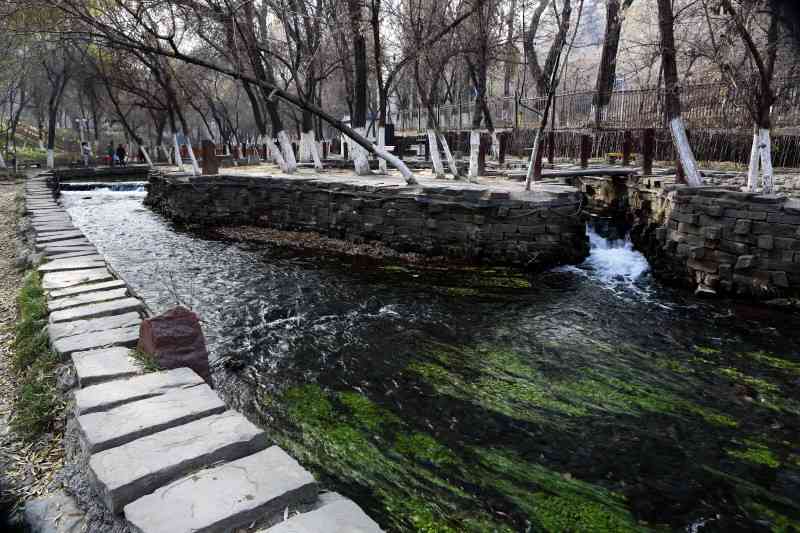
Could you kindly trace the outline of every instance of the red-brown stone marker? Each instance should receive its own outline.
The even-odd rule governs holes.
[[[158,316],[145,319],[140,326],[140,335],[137,347],[141,351],[154,357],[160,366],[164,369],[171,369],[185,367],[192,369],[208,383],[212,385],[210,374],[207,348],[198,317],[195,313],[181,306],[178,306]]]

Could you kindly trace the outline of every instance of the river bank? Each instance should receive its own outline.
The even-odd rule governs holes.
[[[19,389],[18,377],[12,366],[14,334],[14,326],[18,318],[17,299],[23,280],[23,274],[17,265],[16,248],[18,223],[21,207],[22,181],[10,180],[0,180],[0,388],[3,392],[0,396],[0,525],[5,525],[11,532],[21,527],[21,509],[25,501],[49,494],[57,487],[54,477],[63,464],[64,457],[63,442],[63,425],[56,425],[37,437],[25,438],[11,429],[11,420],[15,412],[15,404]]]

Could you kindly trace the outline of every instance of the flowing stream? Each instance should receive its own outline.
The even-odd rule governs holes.
[[[590,227],[591,255],[581,266],[559,268],[533,277],[503,268],[444,270],[296,252],[269,245],[233,242],[182,230],[143,206],[141,191],[64,191],[62,198],[75,222],[154,312],[160,312],[180,301],[202,316],[215,370],[214,381],[229,401],[267,428],[270,437],[316,473],[325,486],[351,496],[389,531],[627,531],[661,529],[684,531],[788,531],[800,518],[800,400],[800,335],[796,314],[722,300],[710,301],[661,286],[649,275],[646,261],[624,238],[606,239]]]

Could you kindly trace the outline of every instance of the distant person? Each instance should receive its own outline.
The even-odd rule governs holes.
[[[107,153],[109,165],[113,167],[116,161],[117,157],[117,155],[114,149],[113,142],[109,142]]]
[[[81,153],[84,167],[89,167],[91,154],[91,149],[88,142],[84,141],[81,146]]]
[[[120,165],[125,166],[126,162],[126,151],[123,145],[119,144],[117,148],[116,153],[117,159]]]

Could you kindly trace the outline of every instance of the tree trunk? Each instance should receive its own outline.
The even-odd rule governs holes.
[[[676,51],[674,33],[674,18],[672,8],[672,0],[657,0],[658,8],[662,61],[662,68],[664,73],[665,93],[665,110],[673,141],[686,177],[687,183],[691,186],[702,186],[703,180],[687,137],[685,124],[681,114],[681,109],[679,93],[680,89],[676,60]]]
[[[759,128],[759,151],[762,170],[762,190],[763,194],[774,194],[774,181],[771,151],[771,140],[770,129],[764,128]]]
[[[755,192],[758,184],[759,170],[759,159],[760,155],[759,144],[759,133],[758,126],[754,124],[753,134],[753,138],[749,162],[748,176],[747,179],[747,190],[750,192]]]
[[[597,77],[593,105],[595,117],[595,127],[599,129],[606,114],[606,110],[615,84],[618,50],[622,27],[621,13],[629,6],[632,0],[624,0],[624,5],[620,7],[620,0],[607,0],[605,37],[603,43],[600,64]]]
[[[351,125],[360,135],[365,136],[366,130],[368,88],[367,83],[367,57],[366,40],[363,32],[361,10],[362,4],[357,0],[348,0],[348,7],[353,38],[353,61],[355,77],[354,81],[353,112],[351,116]],[[355,171],[357,175],[370,175],[370,169],[366,151],[360,145],[352,146]]]
[[[440,132],[438,132],[438,137],[443,149],[454,179],[459,179],[459,173],[457,163],[449,147],[446,137]]]
[[[437,136],[435,131],[431,126],[427,130],[427,134],[429,147],[433,168],[435,178],[440,179],[444,179],[444,169],[441,158],[437,142]]]

